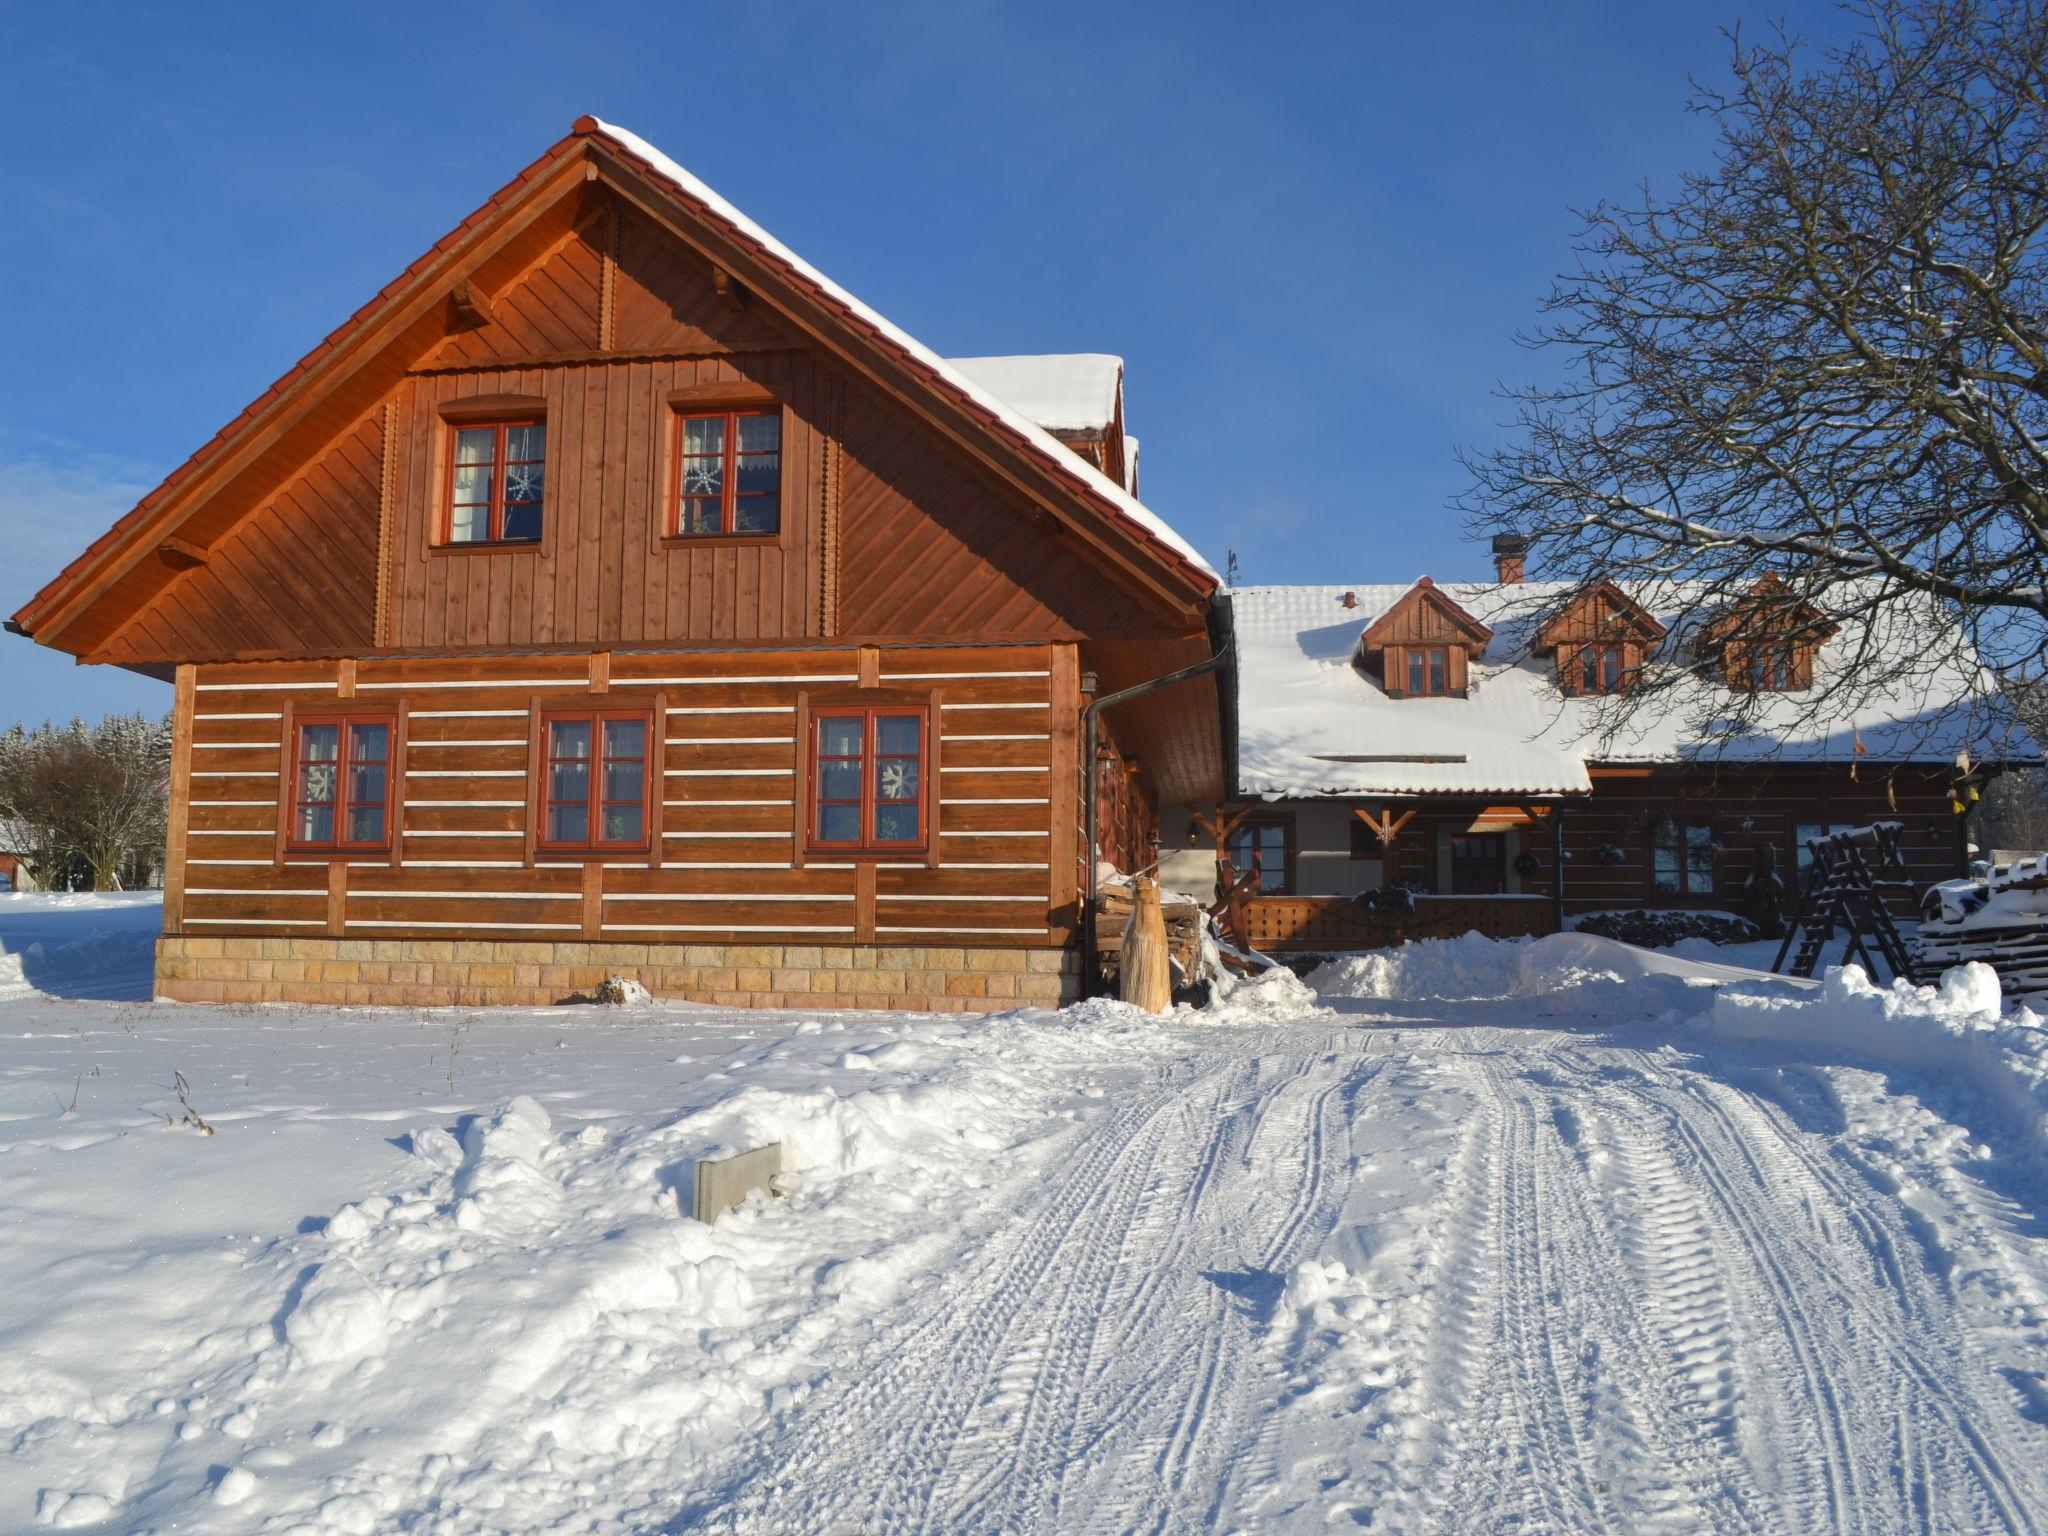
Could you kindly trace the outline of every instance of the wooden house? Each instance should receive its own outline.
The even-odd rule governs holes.
[[[35,596],[8,627],[76,657],[175,680],[175,753],[159,993],[170,998],[426,1004],[554,1003],[624,972],[665,996],[739,1003],[975,1009],[1076,995],[1086,784],[1116,801],[1104,846],[1133,850],[1158,804],[1211,803],[1223,792],[1221,715],[1211,676],[1103,714],[1100,764],[1081,762],[1088,701],[1207,659],[1214,570],[1135,496],[1135,451],[1104,359],[944,361],[848,294],[643,140],[587,117],[324,339]]]
[[[1767,874],[1776,873],[1789,911],[1813,835],[1881,819],[1903,823],[1902,868],[1889,874],[1891,903],[1909,917],[1927,885],[1961,872],[1966,839],[1952,794],[1969,762],[2038,761],[2038,750],[1961,664],[1899,667],[1896,686],[1847,703],[1821,725],[1801,703],[1845,648],[1897,642],[1793,600],[1775,581],[1720,609],[1689,607],[1681,591],[1646,599],[1609,580],[1578,588],[1524,581],[1519,549],[1505,549],[1495,583],[1237,588],[1224,596],[1234,659],[1229,797],[1221,806],[1168,815],[1169,877],[1211,898],[1219,861],[1241,876],[1246,938],[1267,950],[1365,947],[1417,935],[1546,933],[1577,915],[1606,910],[1760,911]],[[1753,728],[1701,733],[1739,695],[1756,708]],[[1627,713],[1610,708],[1658,666],[1669,686]],[[1415,904],[1354,899],[1398,886]]]

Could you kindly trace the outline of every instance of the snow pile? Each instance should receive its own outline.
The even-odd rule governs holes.
[[[113,929],[95,932],[61,944],[33,942],[17,953],[0,953],[0,1000],[40,992],[62,995],[77,984],[153,968],[155,932]]]
[[[1189,1012],[1190,1021],[1214,1025],[1263,1026],[1307,1019],[1325,1011],[1317,993],[1285,966],[1276,966],[1249,977],[1238,977],[1219,967],[1211,1000],[1205,1008]]]
[[[1397,948],[1343,956],[1324,963],[1309,975],[1306,983],[1323,996],[1365,999],[1413,999],[1499,997],[1509,992],[1514,981],[1517,957],[1527,940],[1492,940],[1473,931],[1455,939],[1412,940]]]
[[[161,892],[68,893],[18,892],[0,894],[0,1002],[30,999],[37,995],[120,999],[148,997],[152,978],[155,938],[161,926]]]
[[[1853,1054],[1941,1082],[1965,1085],[2010,1119],[2033,1151],[2048,1151],[2048,1031],[2032,1012],[2023,1008],[2004,1019],[1999,980],[1990,967],[1973,961],[1946,972],[1938,987],[1922,987],[1903,980],[1879,988],[1856,965],[1830,970],[1816,994],[1792,995],[1727,989],[1715,995],[1701,1027],[1720,1038]]]

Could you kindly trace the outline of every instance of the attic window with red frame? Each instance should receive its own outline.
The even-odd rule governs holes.
[[[807,848],[817,851],[914,851],[926,848],[929,835],[928,732],[929,710],[916,704],[818,706],[811,712],[808,768],[811,799],[806,820]]]
[[[542,535],[545,480],[545,422],[532,418],[452,425],[446,545],[536,543]]]
[[[778,408],[678,414],[671,530],[674,536],[771,536],[779,532],[781,476],[780,441],[781,414]]]
[[[647,712],[585,711],[550,712],[543,717],[540,829],[537,845],[545,850],[632,851],[648,847],[651,717]]]
[[[299,851],[388,849],[390,841],[392,780],[390,770],[395,717],[299,717],[295,720],[288,846]]]

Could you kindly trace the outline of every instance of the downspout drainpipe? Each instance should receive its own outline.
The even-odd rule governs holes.
[[[1099,802],[1096,781],[1096,761],[1099,748],[1098,717],[1103,711],[1128,701],[1222,669],[1228,661],[1228,651],[1220,651],[1206,661],[1094,699],[1084,711],[1086,745],[1084,761],[1085,850],[1088,863],[1083,929],[1084,943],[1083,971],[1090,993],[1098,980],[1096,930]]]
[[[1564,888],[1565,866],[1563,833],[1564,805],[1560,802],[1555,805],[1551,815],[1553,871],[1553,911],[1555,931],[1565,932],[1565,895]]]

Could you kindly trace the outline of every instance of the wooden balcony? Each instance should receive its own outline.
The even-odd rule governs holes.
[[[1471,930],[1496,939],[1556,932],[1553,903],[1548,896],[1419,896],[1411,913],[1378,912],[1344,897],[1263,895],[1245,900],[1246,924],[1252,947],[1265,953],[1313,950],[1340,951],[1392,947],[1412,939],[1457,937]]]

